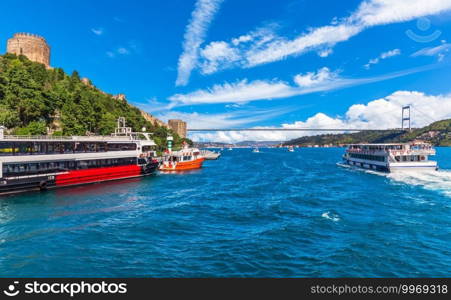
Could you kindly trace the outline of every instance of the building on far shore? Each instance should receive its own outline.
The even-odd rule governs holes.
[[[181,120],[177,119],[170,119],[169,121],[168,119],[168,124],[171,129],[181,137],[186,138],[187,134],[187,123]]]
[[[12,38],[8,39],[7,44],[7,53],[26,56],[29,60],[40,63],[45,64],[46,68],[50,68],[50,48],[45,39],[38,35],[27,33],[16,33]]]

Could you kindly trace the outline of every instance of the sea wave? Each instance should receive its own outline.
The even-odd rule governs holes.
[[[340,221],[340,219],[338,215],[334,213],[329,212],[330,211],[325,212],[320,216],[326,219],[330,220],[334,222],[336,222]]]

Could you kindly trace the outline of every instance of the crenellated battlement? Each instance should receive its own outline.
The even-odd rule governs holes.
[[[36,34],[30,33],[20,32],[22,33],[16,33],[12,36],[15,37],[29,37],[38,39],[46,43],[46,39],[45,38],[41,36]]]

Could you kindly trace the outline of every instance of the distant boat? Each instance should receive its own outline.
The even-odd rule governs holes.
[[[289,146],[288,149],[289,152],[294,152],[294,150],[293,146]]]
[[[259,153],[260,152],[258,148],[259,147],[255,147],[252,152],[255,153]]]
[[[200,150],[200,154],[206,159],[204,160],[214,160],[218,159],[221,154],[220,152],[216,152],[208,150]]]
[[[233,150],[232,147],[229,147],[228,149],[229,151]]]

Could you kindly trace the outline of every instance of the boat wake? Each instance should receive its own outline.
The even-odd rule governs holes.
[[[451,198],[451,171],[447,170],[432,171],[412,172],[399,172],[387,173],[364,169],[355,167],[340,163],[337,163],[338,166],[343,167],[348,169],[386,177],[395,183],[405,184],[419,186],[424,188],[430,190],[438,191]]]
[[[410,185],[421,186],[429,190],[434,190],[439,191],[446,195],[446,196],[451,197],[451,171],[447,171],[441,170],[442,171],[418,172],[398,172],[387,174],[387,177],[395,182],[405,183]]]

